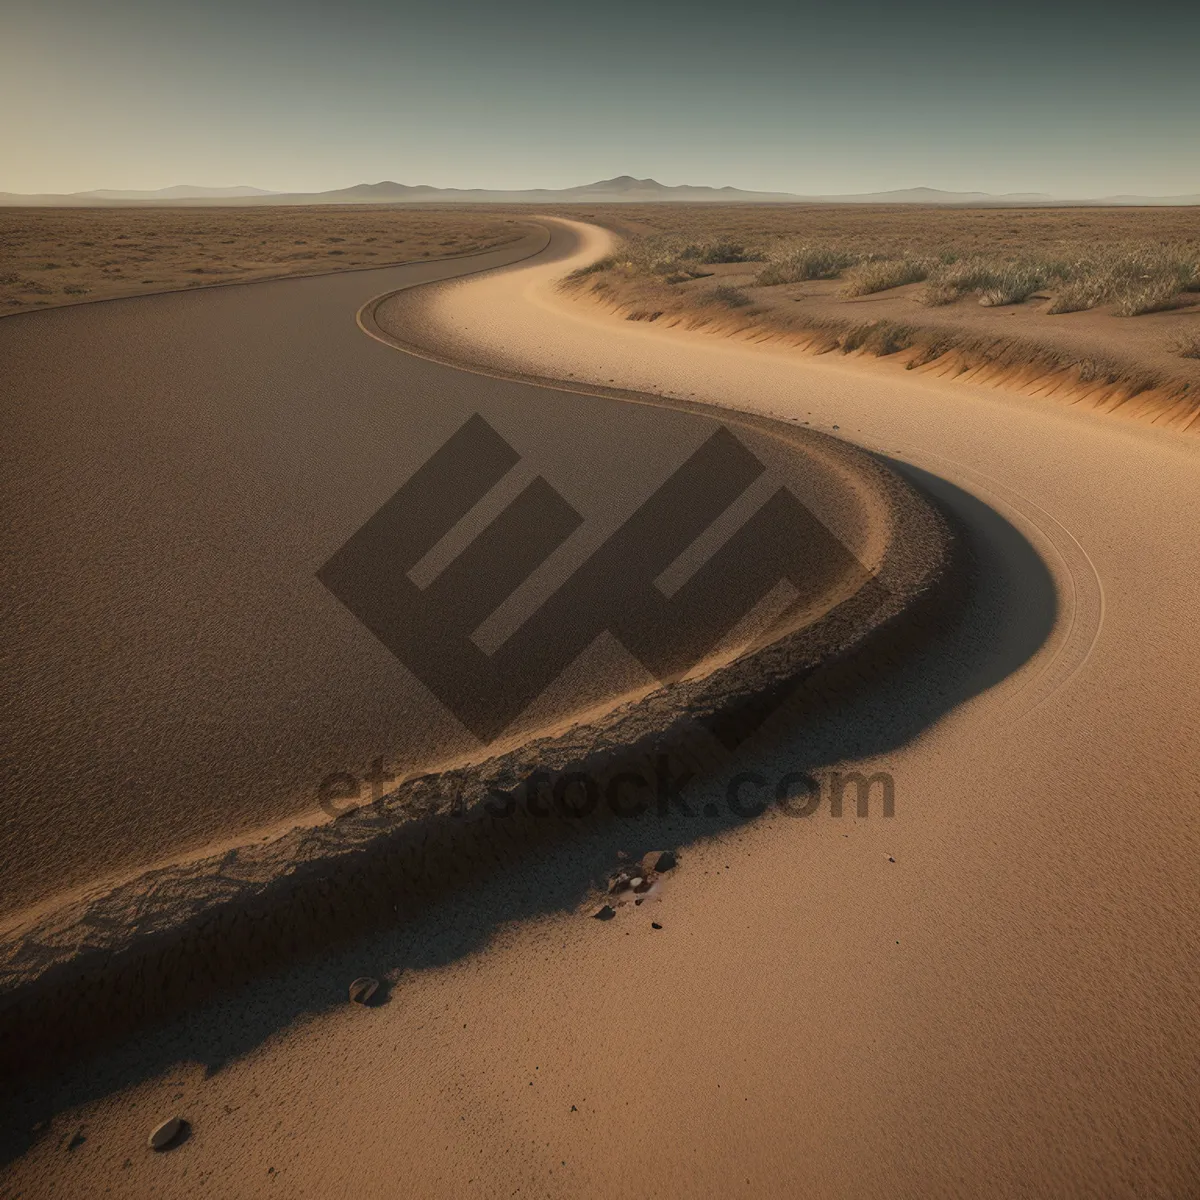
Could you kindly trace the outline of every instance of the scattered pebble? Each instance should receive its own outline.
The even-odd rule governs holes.
[[[888,861],[892,863],[895,863],[895,858],[889,855],[888,860]]]
[[[163,1151],[170,1147],[180,1136],[186,1127],[186,1121],[178,1116],[174,1116],[162,1122],[162,1123],[152,1130],[148,1138],[148,1146],[154,1151]]]
[[[656,922],[651,923],[653,929],[660,930],[664,927],[660,923]]]
[[[612,919],[616,914],[615,910],[610,904],[605,904],[593,913],[593,918],[606,921]]]
[[[358,977],[349,985],[349,998],[352,1003],[367,1005],[375,995],[379,987],[379,981],[370,977]]]
[[[642,864],[644,869],[651,872],[662,872],[672,870],[676,865],[676,858],[673,852],[667,851],[652,851],[643,857]]]

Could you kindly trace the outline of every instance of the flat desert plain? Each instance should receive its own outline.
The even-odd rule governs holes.
[[[340,206],[329,208],[0,208],[0,315],[80,302],[259,279],[306,275],[476,252],[512,241],[524,232],[513,214],[459,209]]]

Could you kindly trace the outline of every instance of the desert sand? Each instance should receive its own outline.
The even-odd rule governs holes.
[[[230,1195],[540,1195],[1183,1196],[1200,1176],[1200,1049],[1191,1004],[1197,981],[1200,760],[1185,722],[1200,705],[1200,649],[1191,622],[1200,557],[1191,517],[1200,501],[1200,448],[1174,432],[960,382],[895,373],[886,364],[821,358],[631,322],[567,300],[554,286],[562,272],[604,252],[606,234],[575,226],[582,243],[574,261],[519,268],[423,292],[421,326],[397,330],[435,356],[456,357],[486,370],[700,401],[809,426],[879,454],[935,496],[969,532],[977,582],[962,618],[939,629],[937,645],[791,737],[747,745],[735,761],[765,791],[790,771],[887,770],[895,781],[895,815],[818,812],[802,820],[780,812],[728,829],[632,822],[447,895],[421,919],[256,983],[65,1076],[53,1093],[32,1094],[28,1118],[50,1122],[4,1176],[13,1194]],[[679,862],[647,903],[594,922],[581,886],[668,836],[682,845]],[[147,1131],[174,1111],[191,1121],[192,1136],[166,1156],[143,1151]],[[387,1003],[370,1010],[344,1004],[345,983],[363,972],[388,980]],[[697,807],[726,791],[717,773],[695,786]]]

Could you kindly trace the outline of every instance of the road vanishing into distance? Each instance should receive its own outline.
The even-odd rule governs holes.
[[[479,744],[326,589],[316,572],[467,419],[480,413],[522,459],[498,504],[541,475],[605,536],[714,430],[706,416],[460,370],[366,338],[354,316],[374,295],[525,260],[451,293],[438,311],[469,347],[479,311],[497,316],[478,343],[512,369],[727,405],[830,431],[882,457],[952,512],[974,557],[974,584],[959,621],[869,695],[737,763],[766,789],[785,772],[848,763],[892,773],[896,817],[756,821],[723,838],[693,836],[662,904],[660,924],[579,921],[580,881],[637,834],[618,830],[597,846],[568,845],[414,923],[225,998],[69,1077],[53,1100],[90,1124],[72,1163],[45,1141],[12,1165],[15,1184],[83,1171],[119,1186],[132,1106],[184,1107],[198,1134],[172,1157],[130,1169],[127,1194],[187,1195],[184,1158],[223,1194],[257,1194],[243,1181],[294,1167],[296,1196],[356,1186],[364,1193],[611,1195],[669,1185],[680,1194],[892,1196],[1187,1195],[1200,1177],[1200,1044],[1194,1020],[1200,928],[1200,632],[1200,459],[1195,438],[874,365],[839,366],[525,305],[522,280],[590,252],[587,231],[550,222],[521,245],[463,260],[90,305],[0,320],[4,416],[6,737],[4,909],[307,814],[326,773],[365,774],[378,756],[397,772],[471,753]],[[523,717],[532,729],[563,716],[612,668],[574,668]],[[345,1011],[344,980],[367,970],[394,978],[391,1003],[374,1012]],[[697,803],[725,792],[717,780],[697,782]],[[761,450],[781,480],[796,467]]]

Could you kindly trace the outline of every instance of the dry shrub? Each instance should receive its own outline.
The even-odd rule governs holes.
[[[925,280],[930,273],[931,265],[927,258],[898,258],[894,259],[871,259],[849,268],[844,274],[845,282],[841,293],[848,297],[871,294],[899,287],[908,284]]]
[[[833,245],[805,244],[799,246],[789,247],[772,256],[765,267],[760,270],[755,279],[756,286],[771,286],[813,280],[835,278],[846,268],[855,265],[863,256],[853,251]]]
[[[749,305],[753,302],[743,289],[733,286],[721,284],[711,289],[707,294],[708,299],[729,308],[741,308]]]
[[[945,305],[968,295],[978,295],[980,305],[993,306],[1020,303],[1045,285],[1052,271],[1048,265],[1025,261],[998,261],[976,256],[941,266],[933,274],[919,298],[927,306]]]

